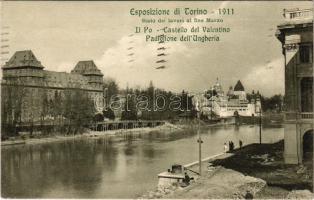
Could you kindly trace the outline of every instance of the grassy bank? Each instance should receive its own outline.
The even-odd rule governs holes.
[[[288,165],[284,164],[283,153],[284,145],[283,141],[272,144],[252,144],[247,146],[240,150],[236,150],[232,153],[235,154],[225,159],[218,159],[213,162],[214,166],[222,166],[229,169],[235,170],[249,176],[251,176],[265,180],[268,185],[262,191],[257,194],[257,197],[264,198],[285,198],[286,195],[293,190],[309,190],[313,192],[313,162],[307,162],[303,165]]]

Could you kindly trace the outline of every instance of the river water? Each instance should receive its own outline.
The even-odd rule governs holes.
[[[2,197],[47,198],[135,198],[148,191],[155,188],[157,184],[157,174],[168,169],[173,163],[185,164],[198,160],[198,147],[196,131],[159,132],[155,131],[149,133],[136,135],[125,134],[122,136],[78,139],[59,142],[31,145],[23,145],[11,147],[1,147],[1,185]],[[232,126],[206,127],[200,131],[204,142],[202,146],[202,156],[206,157],[223,152],[223,143],[232,140],[237,148],[239,139],[243,141],[244,145],[259,142],[259,130],[258,126],[245,125],[240,127]],[[276,127],[263,127],[262,138],[262,143],[271,143],[283,139],[283,129],[280,125]]]

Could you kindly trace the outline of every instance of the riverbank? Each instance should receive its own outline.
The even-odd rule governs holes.
[[[207,161],[202,162],[202,176],[200,177],[195,174],[189,172],[189,176],[195,177],[195,180],[188,187],[182,188],[177,185],[166,187],[158,187],[155,191],[151,191],[141,197],[142,198],[186,199],[213,199],[233,199],[244,198],[248,192],[252,194],[254,198],[267,199],[280,199],[293,198],[312,199],[313,195],[311,191],[313,187],[312,176],[313,165],[308,162],[303,166],[291,165],[285,165],[283,162],[283,141],[272,144],[252,144],[236,150],[231,153],[224,154]],[[198,171],[198,163],[190,167],[191,170]]]
[[[185,165],[189,169],[188,172],[189,176],[194,178],[190,185],[184,188],[180,187],[179,185],[167,186],[159,186],[155,191],[151,191],[144,195],[140,198],[147,198],[151,199],[155,198],[172,199],[231,199],[240,198],[244,196],[248,190],[254,194],[266,185],[266,183],[264,180],[256,178],[250,176],[246,176],[241,173],[234,170],[228,169],[221,166],[213,166],[211,163],[216,160],[226,159],[234,155],[233,153],[223,153],[218,155],[203,159],[202,162],[202,176],[199,176],[189,170],[195,171],[198,172],[199,167],[198,162],[196,162]]]
[[[148,133],[154,131],[164,131],[171,132],[179,130],[192,130],[190,131],[196,130],[198,126],[197,122],[192,121],[191,123],[181,124],[172,124],[167,122],[163,125],[158,126],[154,127],[147,127],[128,129],[121,129],[101,131],[96,131],[88,130],[82,134],[70,135],[62,135],[58,134],[54,135],[47,135],[35,134],[34,138],[20,136],[11,138],[5,141],[1,141],[1,146],[13,146],[17,145],[38,144],[50,142],[55,142],[69,140],[84,138],[93,137],[118,136],[124,134],[139,134]],[[209,125],[204,122],[200,123],[200,127],[203,128],[211,126],[234,125],[232,124],[215,124]]]
[[[73,135],[57,135],[41,136],[37,138],[28,138],[24,139],[20,138],[15,138],[11,140],[3,141],[1,141],[1,146],[7,146],[24,145],[39,144],[51,142],[56,142],[70,140],[85,138],[94,138],[112,136],[117,136],[125,134],[143,134],[148,133],[154,131],[166,131],[173,132],[171,131],[181,130],[182,128],[169,123],[160,126],[152,127],[137,128],[131,129],[120,129],[116,130],[100,131],[95,131],[89,130],[81,134]]]
[[[242,173],[245,175],[251,176],[265,180],[267,184],[261,191],[256,194],[256,198],[286,198],[290,196],[298,198],[307,198],[313,197],[313,173],[313,160],[305,160],[303,165],[288,165],[284,163],[283,154],[284,144],[283,140],[273,144],[251,144],[240,150],[234,151],[234,156],[224,159],[218,159],[213,162],[214,166],[222,166]]]

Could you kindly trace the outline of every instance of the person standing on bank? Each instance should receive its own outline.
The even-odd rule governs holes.
[[[227,145],[228,144],[224,143],[224,153],[227,153],[228,149]]]
[[[229,151],[233,151],[234,147],[234,144],[231,140],[229,143]]]
[[[234,149],[234,144],[231,140],[231,151],[235,150]]]
[[[187,173],[185,171],[185,177],[183,181],[186,185],[189,185],[191,179]]]
[[[242,148],[243,144],[242,140],[239,140],[239,144],[240,150]]]

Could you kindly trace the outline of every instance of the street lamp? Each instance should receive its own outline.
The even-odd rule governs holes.
[[[201,177],[201,167],[202,169],[201,164],[201,145],[203,142],[201,138],[200,129],[200,109],[199,100],[198,98],[196,99],[195,108],[197,112],[198,124],[198,131],[197,129],[198,135],[198,139],[197,141],[199,145],[199,174]]]
[[[261,136],[262,130],[262,110],[260,107],[259,118],[259,141],[260,145],[262,142],[262,134]]]
[[[259,93],[259,96],[258,96],[260,104],[258,105],[257,106],[257,101],[255,104],[257,113],[259,113],[259,144],[263,143],[262,142],[262,115],[261,100],[261,96]]]

